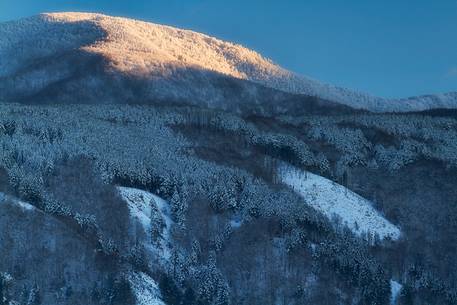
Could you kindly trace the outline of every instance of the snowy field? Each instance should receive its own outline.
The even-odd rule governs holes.
[[[361,236],[367,233],[373,235],[378,234],[381,239],[389,238],[396,241],[400,236],[400,229],[391,223],[386,219],[373,207],[371,202],[342,186],[323,177],[307,172],[298,170],[292,167],[282,167],[280,170],[280,175],[283,183],[289,186],[304,198],[305,203],[318,210],[330,219],[337,217],[341,219],[342,223],[346,225],[356,234]]]

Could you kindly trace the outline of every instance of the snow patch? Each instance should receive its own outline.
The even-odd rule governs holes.
[[[18,207],[19,207],[25,212],[30,211],[34,211],[36,208],[32,205],[28,203],[22,201],[15,198],[13,198],[1,192],[0,193],[0,203],[3,203],[7,201],[7,200]]]
[[[230,223],[231,228],[236,229],[240,228],[242,224],[242,222],[238,220],[231,220]]]
[[[157,284],[152,278],[145,274],[141,272],[132,272],[129,276],[129,281],[131,285],[134,295],[136,299],[136,305],[166,305],[161,299],[161,294]]]
[[[399,283],[393,280],[390,280],[391,292],[391,305],[395,305],[397,301],[402,288],[402,285]]]
[[[170,234],[171,227],[173,222],[171,218],[171,213],[170,208],[167,202],[161,198],[151,193],[139,189],[123,187],[118,187],[118,190],[121,196],[127,203],[130,210],[131,216],[141,224],[147,237],[147,241],[144,245],[149,252],[159,255],[158,256],[166,261],[170,258],[171,239]],[[160,217],[163,221],[164,225],[159,242],[159,248],[152,244],[151,227],[151,216],[158,211],[158,215],[153,216]],[[157,209],[153,209],[154,206]]]
[[[279,170],[281,179],[283,183],[289,186],[304,198],[305,203],[324,214],[327,218],[332,219],[336,216],[356,234],[361,236],[367,233],[371,235],[378,234],[381,239],[389,238],[396,241],[400,236],[400,230],[386,219],[373,207],[371,202],[367,200],[339,184],[320,176],[291,167],[284,167]]]
[[[36,208],[34,206],[28,203],[18,200],[14,201],[17,205],[21,207],[24,211],[32,211]]]

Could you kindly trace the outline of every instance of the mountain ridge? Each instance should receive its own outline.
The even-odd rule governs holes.
[[[228,42],[190,30],[184,30],[168,26],[119,17],[112,17],[100,14],[68,12],[69,13],[46,13],[15,21],[0,23],[0,55],[6,59],[2,65],[0,61],[0,80],[6,84],[4,90],[11,87],[11,83],[18,84],[18,79],[24,82],[28,90],[31,84],[36,87],[46,83],[46,68],[29,72],[29,67],[23,63],[43,63],[43,58],[51,60],[51,70],[58,57],[72,51],[79,56],[99,57],[98,61],[104,61],[104,68],[117,78],[126,76],[147,81],[139,86],[146,87],[145,95],[158,99],[171,99],[169,98],[196,100],[200,99],[216,104],[227,98],[226,87],[220,88],[214,84],[214,74],[233,79],[247,81],[269,88],[295,95],[302,95],[315,97],[355,108],[378,112],[422,111],[437,108],[457,108],[457,92],[396,99],[386,99],[324,83],[286,70],[260,54],[235,43]],[[93,73],[88,74],[84,83],[70,86],[79,86],[92,90],[100,80],[94,78]],[[70,78],[61,67],[56,71],[51,71],[53,82],[60,81]],[[253,95],[254,103],[259,103],[256,93],[258,87],[243,84],[244,95]],[[17,93],[13,90],[12,94],[3,96],[4,100],[12,99]],[[209,88],[204,88],[206,82]]]

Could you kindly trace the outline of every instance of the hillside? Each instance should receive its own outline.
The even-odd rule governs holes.
[[[134,20],[87,13],[53,13],[0,24],[0,305],[300,305],[304,304],[323,305],[457,305],[457,110],[441,109],[455,106],[455,93],[402,100],[386,100],[327,85],[289,72],[253,51],[199,33]]]
[[[418,114],[312,115],[300,117],[284,116],[273,118],[254,116],[242,117],[236,114],[207,109],[193,109],[169,106],[158,107],[131,105],[81,105],[27,106],[15,104],[0,104],[0,162],[0,192],[9,194],[0,198],[1,255],[0,272],[4,294],[17,302],[38,294],[45,304],[161,304],[174,305],[189,299],[188,304],[279,304],[304,304],[337,304],[344,300],[359,304],[387,304],[393,298],[405,305],[410,297],[426,302],[439,300],[443,304],[455,304],[455,223],[457,124],[456,118]],[[61,269],[67,275],[61,282]],[[56,270],[51,277],[46,270]],[[287,171],[279,170],[285,163]]]
[[[163,101],[194,104],[226,109],[249,110],[263,113],[280,112],[296,112],[299,107],[290,105],[291,98],[305,108],[317,100],[342,104],[355,108],[373,111],[417,111],[436,108],[455,108],[457,104],[457,93],[424,96],[405,99],[383,99],[359,92],[330,85],[286,70],[252,50],[199,33],[151,23],[90,13],[51,13],[0,24],[0,99],[8,102],[87,103],[115,102],[120,103],[151,103]]]

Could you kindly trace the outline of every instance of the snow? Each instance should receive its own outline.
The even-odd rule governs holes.
[[[131,285],[134,295],[136,299],[136,305],[165,305],[165,303],[161,300],[161,296],[160,291],[157,284],[152,278],[145,274],[141,272],[132,272],[129,276],[129,281]]]
[[[237,229],[241,227],[242,225],[242,221],[238,219],[233,219],[230,221],[230,225],[232,229]]]
[[[15,198],[13,198],[1,192],[0,193],[0,204],[5,202],[7,201],[13,204],[22,209],[23,212],[34,211],[36,208],[32,205],[28,203],[22,201]]]
[[[401,291],[402,287],[403,286],[399,283],[393,280],[390,280],[391,292],[391,305],[395,305]]]
[[[335,216],[339,217],[343,224],[347,225],[355,234],[361,236],[368,233],[372,236],[377,233],[381,239],[391,238],[393,240],[397,240],[400,236],[400,229],[391,223],[386,219],[373,207],[371,202],[346,188],[345,187],[323,177],[288,166],[282,166],[279,171],[282,182],[290,187],[303,197],[306,204],[321,212],[330,219],[334,219]]]
[[[130,210],[131,216],[141,224],[146,235],[148,241],[145,245],[145,248],[151,252],[151,254],[157,254],[162,259],[166,261],[170,258],[170,253],[171,241],[170,232],[173,221],[171,219],[171,214],[169,206],[167,202],[161,198],[151,193],[139,189],[124,187],[118,187],[118,190],[123,199],[127,202]],[[153,212],[152,205],[157,207],[161,217],[165,225],[161,234],[160,244],[158,249],[153,245],[151,243],[151,213]]]
[[[22,211],[32,211],[36,208],[34,206],[30,204],[19,200],[18,200],[13,201],[20,207],[24,210]]]
[[[181,77],[191,80],[204,72],[215,72],[232,77],[251,81],[262,85],[291,93],[311,95],[355,107],[376,111],[415,111],[436,108],[455,108],[457,104],[457,93],[424,96],[405,99],[386,99],[320,82],[309,77],[301,76],[282,68],[258,53],[240,45],[220,40],[197,32],[161,25],[129,19],[89,13],[45,13],[44,14],[12,22],[0,23],[0,76],[12,75],[17,67],[34,57],[40,58],[76,49],[103,56],[113,71],[149,78],[153,81],[161,79],[173,81],[172,77]],[[38,75],[39,83],[44,83],[43,75]],[[204,77],[213,77],[209,73]]]

